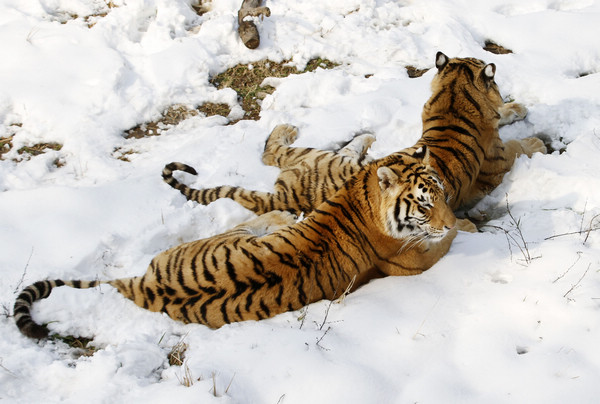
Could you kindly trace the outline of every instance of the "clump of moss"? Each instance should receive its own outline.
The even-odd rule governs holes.
[[[406,66],[407,73],[410,79],[411,78],[417,78],[423,76],[426,72],[430,70],[429,68],[421,69],[418,68],[414,66],[408,65],[410,66]]]

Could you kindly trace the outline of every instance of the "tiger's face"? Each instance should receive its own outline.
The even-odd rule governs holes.
[[[441,240],[456,224],[456,219],[454,214],[447,203],[441,180],[432,168],[418,160],[415,160],[407,165],[405,159],[403,164],[379,167],[377,173],[382,194],[382,216],[384,228],[389,235],[397,239],[412,239],[434,242]]]

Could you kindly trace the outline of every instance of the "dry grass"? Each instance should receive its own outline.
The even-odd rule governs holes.
[[[513,53],[513,51],[493,42],[493,41],[490,40],[486,40],[483,49],[489,52],[496,54],[509,54]]]
[[[126,150],[119,147],[118,147],[114,149],[112,156],[117,159],[126,162],[131,162],[131,161],[128,156],[138,153],[134,150],[130,149]]]
[[[15,161],[20,161],[24,159],[26,160],[34,156],[38,156],[51,150],[54,151],[58,151],[62,149],[62,144],[52,142],[50,143],[40,143],[29,146],[24,146],[17,150],[17,153],[23,157],[20,159],[15,159]],[[3,155],[13,149],[13,145],[12,142],[14,135],[0,138],[0,160],[4,159]],[[54,161],[54,165],[59,168],[64,166],[64,162],[58,158]]]
[[[67,336],[63,336],[56,334],[49,336],[50,340],[56,341],[60,341],[66,344],[74,350],[70,353],[74,358],[78,358],[82,356],[87,357],[91,356],[99,349],[91,345],[92,339],[81,337]]]
[[[111,9],[118,7],[112,0],[104,1],[106,7],[102,7],[94,13],[87,15],[79,15],[74,13],[64,12],[59,10],[53,13],[52,14],[53,19],[61,23],[61,24],[65,24],[71,21],[76,20],[80,18],[87,24],[88,28],[92,28],[96,24],[98,19],[107,16]]]
[[[187,343],[182,340],[175,345],[174,345],[168,355],[169,366],[183,366],[185,358],[185,353],[188,347]]]
[[[201,113],[207,116],[219,115],[227,117],[230,111],[230,107],[226,104],[205,103],[194,109],[192,109],[184,105],[179,104],[171,106],[163,113],[160,119],[148,123],[144,123],[126,131],[124,137],[128,139],[133,138],[139,139],[145,137],[160,135],[163,131],[168,129],[191,117],[196,116]]]
[[[17,153],[27,159],[33,156],[37,156],[45,153],[51,150],[54,151],[58,151],[62,149],[62,145],[58,143],[40,143],[30,146],[24,146],[17,150]],[[63,167],[65,164],[63,160],[59,158],[56,158],[53,163],[57,168]]]
[[[185,361],[185,353],[188,347],[188,344],[184,342],[184,337],[179,342],[172,347],[168,355],[168,362],[170,366],[178,366],[183,368],[183,373],[181,376],[177,375],[180,384],[186,387],[190,387],[196,382],[194,381],[200,380],[193,377],[191,370]]]
[[[306,68],[300,72],[296,67],[286,64],[289,62],[277,63],[268,60],[264,60],[251,64],[241,64],[229,69],[213,78],[210,82],[220,89],[228,87],[233,89],[237,92],[242,108],[246,111],[243,119],[258,120],[261,108],[260,101],[268,94],[273,92],[275,88],[268,86],[260,86],[264,79],[268,77],[284,78],[290,75],[313,71],[319,68],[330,69],[338,65],[328,60],[319,58],[308,62]],[[164,131],[186,119],[196,116],[200,113],[206,116],[220,115],[226,117],[230,114],[231,110],[228,104],[205,103],[196,108],[191,108],[180,104],[169,107],[158,120],[141,124],[124,132],[126,139],[134,138],[138,139],[151,136],[158,136]],[[135,152],[125,151],[116,148],[115,157],[124,161],[130,161],[126,156]],[[233,120],[230,124],[237,122]]]
[[[13,136],[5,137],[0,137],[0,160],[3,159],[3,154],[11,150],[12,148],[12,139],[14,135]]]
[[[184,373],[181,377],[177,376],[178,380],[179,380],[180,384],[186,387],[191,387],[195,382],[197,380],[199,381],[200,379],[196,379],[194,378],[190,369],[187,364],[184,364]]]
[[[44,153],[49,150],[58,151],[62,149],[62,145],[58,143],[40,143],[30,146],[24,146],[17,150],[17,153],[21,155],[28,154],[32,156],[36,156]]]
[[[196,109],[200,112],[207,116],[213,116],[218,115],[222,116],[227,117],[231,111],[231,109],[229,105],[222,103],[204,103]]]
[[[292,74],[298,74],[313,71],[320,67],[324,69],[330,69],[339,65],[331,61],[320,58],[309,61],[305,69],[300,71],[295,67],[290,65],[288,60],[281,63],[279,63],[268,60],[263,60],[249,64],[239,64],[217,75],[210,80],[211,83],[220,89],[229,87],[236,91],[240,102],[245,112],[244,119],[253,120],[258,120],[261,108],[260,101],[266,97],[266,95],[273,93],[275,89],[270,86],[260,86],[266,77],[284,78]]]
[[[0,160],[2,160],[4,154],[10,151],[13,147],[12,141],[14,136],[20,127],[22,129],[23,124],[19,122],[10,124],[7,128],[7,132],[4,137],[0,137]]]

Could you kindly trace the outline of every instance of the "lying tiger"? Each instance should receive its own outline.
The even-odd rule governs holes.
[[[143,308],[167,313],[172,319],[218,327],[230,322],[264,319],[286,311],[299,309],[310,302],[338,297],[354,281],[357,286],[376,276],[376,267],[388,275],[402,275],[419,273],[429,268],[447,252],[459,226],[453,212],[447,204],[441,181],[434,170],[427,164],[428,152],[424,147],[411,155],[399,154],[388,159],[385,165],[375,162],[362,168],[335,194],[297,223],[293,214],[276,210],[256,218],[220,235],[180,245],[161,253],[152,260],[146,273],[137,277],[105,281],[73,281],[53,280],[37,282],[23,290],[16,300],[14,310],[15,323],[24,335],[34,338],[47,337],[48,330],[32,320],[30,310],[34,302],[48,296],[54,287],[66,285],[77,288],[89,288],[104,284],[111,284],[122,294]]]
[[[505,173],[510,170],[516,157],[522,154],[529,156],[536,152],[546,153],[546,149],[542,141],[535,137],[504,142],[499,138],[498,127],[526,117],[527,109],[519,103],[504,103],[494,80],[496,67],[474,58],[449,58],[439,51],[436,56],[437,72],[432,81],[432,95],[425,105],[422,113],[423,135],[415,145],[399,153],[412,153],[421,146],[427,146],[430,151],[432,165],[442,178],[452,210],[472,204],[499,185]],[[290,147],[297,137],[297,130],[289,125],[279,125],[271,133],[266,143],[262,159],[265,164],[279,167],[281,171],[274,186],[274,193],[251,191],[241,187],[223,186],[211,188],[193,189],[173,178],[173,171],[180,170],[196,175],[196,171],[190,166],[180,163],[171,163],[163,169],[163,180],[181,192],[188,199],[206,205],[220,198],[230,198],[259,215],[274,209],[287,210],[294,213],[309,212],[333,195],[350,177],[369,161],[366,155],[369,147],[375,139],[372,135],[360,135],[345,148],[337,152],[305,148]]]
[[[275,183],[275,193],[246,190],[242,187],[224,186],[202,189],[193,189],[173,178],[173,171],[179,170],[196,175],[195,169],[185,164],[176,162],[166,165],[162,173],[164,181],[182,193],[188,199],[206,205],[220,198],[231,198],[246,208],[258,214],[262,214],[274,210],[286,210],[298,215],[310,212],[334,194],[344,183],[349,178],[371,160],[367,155],[367,151],[376,138],[370,134],[362,134],[356,137],[344,147],[337,151],[330,151],[311,148],[289,147],[298,137],[297,129],[290,125],[278,125],[268,137],[262,158],[263,164],[279,167],[281,171]]]

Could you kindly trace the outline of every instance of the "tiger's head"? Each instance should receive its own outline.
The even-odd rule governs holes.
[[[460,107],[466,109],[476,109],[484,104],[488,104],[491,110],[496,111],[504,103],[495,80],[496,66],[492,63],[487,64],[483,61],[475,58],[450,58],[441,52],[437,52],[435,64],[438,71],[432,80],[431,88],[434,95],[444,91],[445,88],[454,93],[458,88],[463,94],[466,90],[469,94],[464,98],[473,105],[461,105]]]
[[[381,207],[381,217],[385,231],[390,236],[397,239],[403,239],[408,238],[433,242],[441,240],[456,224],[456,217],[447,203],[442,182],[435,170],[428,165],[429,152],[425,147],[421,147],[412,156],[404,155],[395,163],[380,166],[377,170],[377,174],[382,198]]]

